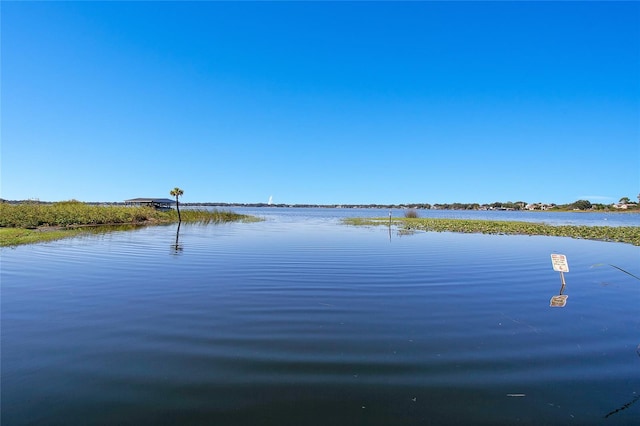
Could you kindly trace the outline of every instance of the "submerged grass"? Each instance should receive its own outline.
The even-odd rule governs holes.
[[[0,203],[0,246],[5,246],[47,241],[74,236],[84,232],[91,232],[87,228],[103,225],[149,225],[178,222],[178,216],[175,210],[162,211],[146,207],[92,205],[74,201],[67,201],[50,204],[43,204],[36,202],[17,204]],[[181,210],[182,222],[201,223],[247,222],[260,220],[257,218],[228,211],[191,210]]]
[[[51,241],[75,236],[82,233],[83,229],[79,228],[71,229],[65,229],[49,230],[45,231],[36,229],[12,228],[0,228],[0,246],[12,246],[17,245]]]
[[[619,227],[562,225],[555,226],[539,223],[511,221],[505,221],[427,218],[396,218],[391,221],[392,225],[400,226],[402,230],[419,230],[441,232],[476,233],[511,235],[527,235],[558,236],[602,241],[621,242],[640,246],[640,227],[629,226]],[[362,225],[366,226],[379,225],[389,225],[389,218],[348,218],[343,221],[351,225]]]

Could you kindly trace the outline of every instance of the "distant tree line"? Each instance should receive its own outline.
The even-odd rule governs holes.
[[[578,210],[583,211],[599,211],[640,210],[640,193],[637,198],[639,202],[633,201],[628,197],[622,197],[618,203],[605,204],[599,203],[592,203],[587,200],[577,200],[571,203],[559,205],[552,203],[529,203],[522,201],[510,202],[512,201],[502,202],[497,201],[489,204],[471,203],[437,203],[433,204],[425,203],[379,204],[296,204],[240,203],[210,202],[188,203],[180,203],[180,205],[187,206],[237,207],[271,207],[322,208],[369,208],[392,209],[429,209],[452,210],[539,210],[572,211]],[[0,199],[0,203],[8,203],[15,204],[30,203],[51,204],[52,202],[33,200],[21,200],[17,201]],[[122,205],[122,202],[93,202],[85,204],[104,205]],[[182,190],[175,188],[170,194],[176,197],[182,195]],[[179,190],[176,196],[175,190]]]
[[[557,211],[566,210],[607,210],[605,211],[617,210],[623,205],[625,210],[640,210],[640,204],[630,201],[625,196],[619,203],[609,204],[596,204],[592,203],[587,200],[578,200],[572,203],[559,205],[554,203],[529,203],[522,201],[510,202],[494,202],[489,204],[471,203],[434,203],[436,204],[422,203],[382,204],[287,204],[249,203],[182,203],[185,205],[199,205],[221,207],[270,207],[274,208],[281,207],[310,208],[367,208],[390,209],[428,209],[451,210],[553,210]]]

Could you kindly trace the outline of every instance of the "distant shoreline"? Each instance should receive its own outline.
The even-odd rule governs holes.
[[[237,203],[215,202],[180,202],[181,206],[198,207],[196,206],[235,208],[233,207],[248,208],[321,208],[333,209],[337,208],[350,209],[401,209],[459,211],[514,211],[537,212],[565,212],[588,213],[640,213],[640,204],[632,203],[630,208],[615,208],[610,205],[595,204],[596,208],[582,209],[572,208],[572,204],[564,205],[550,204],[554,207],[543,209],[534,209],[506,207],[493,207],[487,204],[468,203],[434,204],[407,203],[399,204],[291,204],[281,203],[277,204],[259,203]],[[59,201],[21,200],[0,200],[0,202],[11,204],[35,203],[44,204],[54,204]],[[96,205],[125,206],[124,202],[106,202],[82,202],[85,204]],[[459,205],[466,206],[474,206],[474,208],[458,207]]]

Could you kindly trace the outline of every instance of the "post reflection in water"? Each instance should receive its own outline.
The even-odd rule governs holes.
[[[553,296],[550,301],[550,306],[553,307],[565,307],[568,296],[563,294],[564,291],[566,286],[564,280],[564,278],[558,295]]]
[[[174,254],[179,254],[182,252],[183,248],[184,247],[179,244],[179,236],[180,228],[181,224],[179,222],[176,231],[175,243],[172,246],[173,255]]]

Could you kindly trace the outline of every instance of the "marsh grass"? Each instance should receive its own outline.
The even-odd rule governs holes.
[[[24,203],[16,205],[5,203],[0,204],[0,227],[8,227],[32,229],[40,227],[63,227],[87,225],[96,225],[134,223],[161,221],[167,212],[161,212],[149,207],[107,206],[87,204],[75,201],[68,201],[50,204],[43,204],[35,202]]]
[[[207,224],[212,223],[239,222],[252,222],[261,221],[258,218],[251,216],[235,213],[230,211],[214,210],[188,209],[190,210],[182,209],[181,214],[182,222],[199,223]],[[166,212],[162,212],[169,215],[173,222],[178,221],[178,216],[176,210],[171,210]]]
[[[47,241],[74,236],[83,232],[91,232],[86,228],[104,225],[148,225],[178,222],[178,216],[176,210],[161,211],[148,207],[91,205],[76,201],[67,201],[50,204],[43,204],[36,202],[17,204],[0,203],[0,246],[23,244],[42,241]],[[227,211],[193,209],[181,211],[183,222],[202,223],[246,222],[260,220],[251,216],[243,215]]]
[[[410,218],[396,218],[391,222],[395,225],[406,229],[441,232],[476,233],[507,235],[534,235],[567,237],[594,240],[627,243],[640,246],[640,227],[632,227],[628,226],[620,227],[588,226],[561,225],[555,226],[539,223],[511,221],[474,220],[458,219]],[[390,221],[386,218],[374,218],[370,219],[356,218],[348,218],[343,221],[351,225],[388,225]]]

